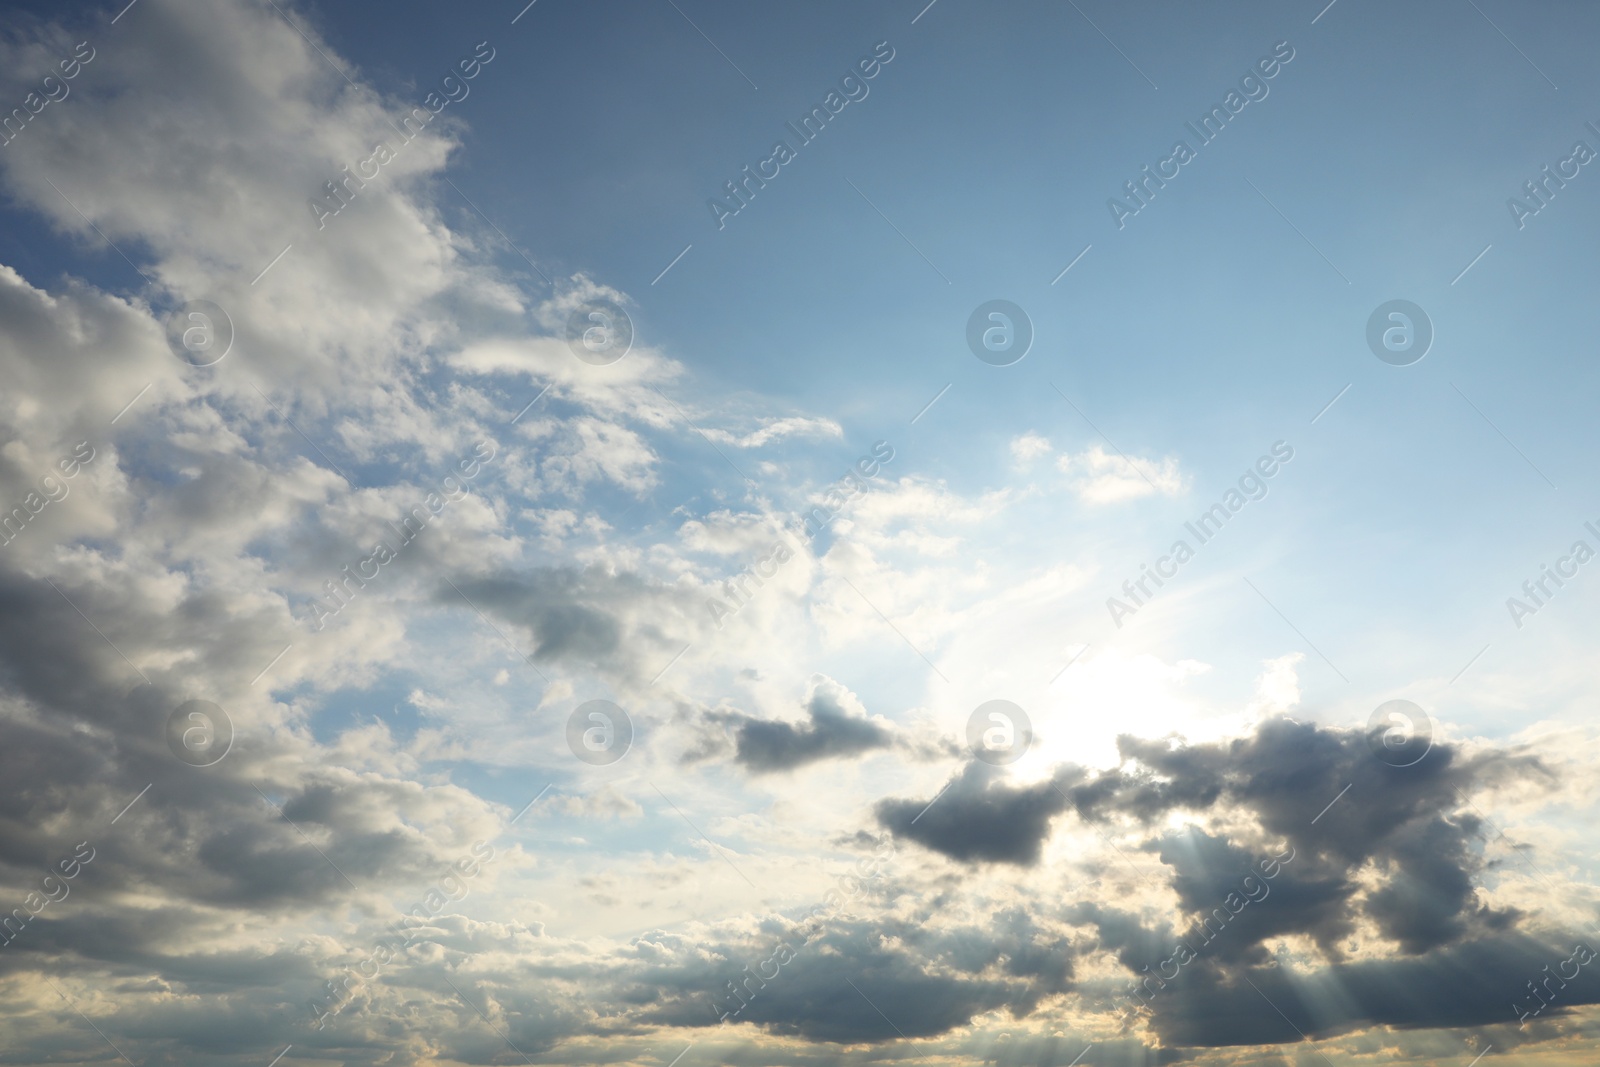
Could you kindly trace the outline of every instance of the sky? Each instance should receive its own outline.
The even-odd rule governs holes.
[[[973,3],[739,5],[703,0],[316,3],[305,0],[116,0],[110,5],[10,2],[0,12],[0,1065],[421,1065],[1251,1067],[1592,1063],[1600,1033],[1596,684],[1600,541],[1591,237],[1600,225],[1600,11],[1577,2]]]

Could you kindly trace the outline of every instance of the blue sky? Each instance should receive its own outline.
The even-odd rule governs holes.
[[[1245,4],[966,3],[770,6],[675,2],[338,5],[140,0],[128,7],[13,3],[0,20],[0,100],[19,107],[80,40],[96,55],[0,152],[0,501],[17,528],[0,548],[0,750],[0,889],[23,903],[39,868],[87,836],[102,850],[83,883],[0,950],[12,1063],[204,1062],[460,1064],[717,1062],[1354,1063],[1588,1062],[1600,993],[1587,971],[1531,1022],[1502,1007],[1596,927],[1591,649],[1599,635],[1590,562],[1519,619],[1507,605],[1582,540],[1600,550],[1588,283],[1600,206],[1587,163],[1520,225],[1506,202],[1584,143],[1599,152],[1598,13],[1579,3]],[[1288,849],[1287,876],[1171,994],[1122,1016],[1112,1002],[1263,857]],[[321,228],[309,204],[466,59],[494,50],[459,98]],[[486,440],[495,456],[322,628],[315,601]],[[342,978],[477,840],[500,851],[378,977]],[[178,705],[200,697],[223,706],[236,732],[226,756],[197,769],[162,740]],[[172,317],[202,298],[223,306],[237,334],[225,360],[195,368],[165,340]],[[993,299],[1021,306],[1034,334],[1025,359],[994,367],[967,347],[968,318]],[[1396,367],[1368,348],[1368,318],[1394,299],[1421,306],[1434,334],[1425,358]],[[1024,708],[1036,734],[1015,760],[985,763],[967,740],[973,709],[1000,698]],[[1434,746],[1415,768],[1386,765],[1367,720],[1392,699],[1414,701]],[[568,719],[596,698],[625,709],[634,743],[614,760],[590,761],[569,742]],[[579,360],[562,335],[573,315],[625,308],[635,345],[611,366]],[[722,225],[706,202],[784,139],[796,156]],[[718,1023],[729,981],[787,938],[797,955],[745,1010]],[[791,128],[865,59],[892,54],[803,147]],[[1130,218],[1107,205],[1183,139],[1196,153]],[[1192,524],[1273,453],[1277,469],[1204,545]],[[27,496],[80,440],[98,455],[46,509]],[[1132,614],[1125,588],[1184,539],[1196,552]],[[1203,147],[1190,128],[1235,89],[1252,96]],[[1431,992],[1384,1004],[1389,984]]]

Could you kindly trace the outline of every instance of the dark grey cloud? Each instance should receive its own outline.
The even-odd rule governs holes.
[[[1361,731],[1327,729],[1280,718],[1264,721],[1250,737],[1201,746],[1179,746],[1127,737],[1118,740],[1124,763],[1119,769],[1066,790],[1092,822],[1126,817],[1145,824],[1171,811],[1243,810],[1259,828],[1254,838],[1237,844],[1257,855],[1284,841],[1297,852],[1290,876],[1321,883],[1325,890],[1370,863],[1383,878],[1384,888],[1366,897],[1350,882],[1341,892],[1405,952],[1415,953],[1503,927],[1514,916],[1474,905],[1473,879],[1482,862],[1475,846],[1485,831],[1466,799],[1480,789],[1521,781],[1554,785],[1553,773],[1538,759],[1506,749],[1471,752],[1461,745],[1440,743],[1413,767],[1392,767],[1376,757]],[[1300,929],[1314,935],[1324,950],[1334,956],[1354,917],[1331,914],[1320,890],[1309,895]]]
[[[1023,909],[1006,909],[990,924],[935,931],[920,923],[843,918],[829,920],[808,939],[780,923],[763,939],[700,946],[728,962],[655,968],[641,974],[635,997],[648,1006],[645,1017],[664,1023],[692,1026],[716,1025],[722,1013],[739,1008],[726,1025],[753,1025],[773,1034],[838,1043],[883,1042],[941,1034],[963,1025],[982,1012],[1005,1008],[1017,1019],[1029,1015],[1048,997],[1070,989],[1076,951],[1065,931],[1043,926]],[[791,949],[769,964],[779,943]]]
[[[1182,975],[1153,999],[1152,1025],[1163,1043],[1181,1046],[1292,1044],[1305,1035],[1318,1039],[1376,1025],[1402,1029],[1504,1026],[1513,1042],[1519,1017],[1512,1002],[1528,1005],[1534,1000],[1525,983],[1541,978],[1571,956],[1573,942],[1548,942],[1520,935],[1509,934],[1467,942],[1414,957],[1354,962],[1306,972],[1277,967],[1229,969],[1197,963],[1200,973]],[[1555,999],[1537,1020],[1546,1025],[1578,1006],[1600,1002],[1600,969],[1592,962],[1572,979],[1549,987]]]
[[[805,706],[810,721],[800,725],[779,721],[739,718],[733,727],[736,743],[735,761],[755,772],[788,771],[823,759],[848,757],[891,746],[894,737],[887,727],[856,714],[841,704],[838,692],[831,688],[818,687]]]
[[[1287,931],[1308,933],[1334,958],[1359,914],[1371,918],[1403,952],[1414,953],[1507,927],[1517,916],[1475,904],[1473,877],[1482,863],[1473,845],[1484,833],[1477,814],[1461,810],[1469,792],[1517,779],[1554,783],[1548,767],[1528,755],[1500,750],[1470,754],[1459,745],[1439,744],[1416,766],[1398,768],[1378,760],[1364,735],[1276,718],[1264,721],[1250,737],[1190,747],[1123,736],[1118,741],[1123,764],[1099,775],[1071,765],[1059,767],[1050,780],[1025,787],[1009,785],[1002,770],[971,763],[935,798],[881,801],[876,810],[879,823],[894,834],[962,862],[1036,863],[1055,816],[1071,808],[1091,824],[1130,823],[1135,830],[1177,810],[1203,819],[1240,812],[1255,826],[1247,839],[1229,842],[1202,833],[1156,838],[1145,843],[1173,870],[1173,886],[1186,908],[1198,912],[1216,906],[1228,882],[1249,871],[1251,859],[1285,843],[1299,857],[1282,883],[1274,920],[1252,914],[1245,946]],[[1361,892],[1352,875],[1369,863],[1383,876],[1384,887],[1368,895]]]
[[[1268,959],[1261,943],[1269,938],[1295,933],[1311,933],[1320,943],[1335,945],[1351,932],[1353,924],[1348,902],[1357,889],[1347,870],[1303,864],[1305,857],[1293,851],[1256,852],[1191,826],[1183,832],[1164,834],[1148,845],[1173,872],[1170,879],[1189,929],[1224,906],[1229,893],[1261,897],[1227,920],[1226,935],[1206,944],[1206,954],[1213,958],[1259,963]],[[1276,867],[1274,877],[1264,878],[1259,863],[1281,854],[1292,857]],[[1135,971],[1151,961],[1147,956],[1122,961]],[[1173,945],[1169,939],[1158,946],[1164,959]]]
[[[935,797],[879,802],[877,820],[895,835],[963,863],[1036,864],[1055,817],[1072,809],[1089,824],[1134,834],[1178,812],[1201,823],[1148,837],[1138,847],[1158,855],[1179,908],[1165,922],[1092,901],[1070,907],[1065,917],[1094,930],[1097,950],[1112,953],[1127,974],[1120,1005],[1131,1008],[1133,982],[1175,968],[1178,974],[1142,1008],[1165,1045],[1275,1044],[1299,1039],[1245,979],[1293,998],[1290,1016],[1304,1032],[1327,1034],[1374,1024],[1411,1027],[1505,1021],[1512,985],[1492,990],[1489,974],[1537,976],[1540,967],[1566,957],[1518,929],[1522,913],[1482,903],[1478,891],[1486,829],[1467,799],[1483,789],[1514,783],[1554,784],[1549,767],[1525,753],[1440,744],[1415,766],[1396,769],[1376,758],[1365,735],[1273,718],[1246,737],[1190,747],[1123,736],[1119,741],[1122,764],[1099,774],[1066,765],[1043,783],[1012,785],[1003,770],[971,762]],[[1288,935],[1308,935],[1325,956],[1322,970],[1287,976],[1267,944]],[[1385,958],[1346,963],[1362,939]],[[1588,977],[1572,984],[1569,1005],[1593,996]],[[1402,989],[1432,982],[1428,994],[1407,999]],[[1338,1000],[1345,985],[1362,987],[1362,996]],[[1194,957],[1174,968],[1179,944]],[[1264,878],[1265,861],[1280,858]]]
[[[437,604],[461,608],[463,594],[478,608],[515,628],[514,644],[534,661],[602,671],[627,682],[647,682],[705,627],[703,599],[635,573],[618,573],[603,568],[545,567],[522,572],[455,578],[455,587],[442,583],[433,594]]]
[[[895,835],[965,863],[1005,863],[1030,866],[1036,863],[1053,819],[1069,806],[1069,799],[1053,781],[1019,787],[1008,785],[1003,769],[975,760],[968,763],[935,798],[909,800],[885,799],[875,806],[876,821]]]
[[[849,759],[889,749],[910,760],[925,761],[946,758],[959,752],[952,740],[902,728],[882,717],[869,717],[856,695],[836,680],[820,674],[813,676],[803,708],[806,717],[802,722],[759,718],[727,706],[708,709],[681,702],[675,720],[687,727],[691,740],[679,757],[685,765],[723,758],[754,774],[787,772],[828,759]]]

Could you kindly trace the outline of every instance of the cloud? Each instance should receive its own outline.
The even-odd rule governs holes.
[[[957,861],[1035,865],[1057,815],[1072,807],[1093,825],[1124,821],[1149,826],[1170,812],[1215,816],[1226,836],[1197,831],[1160,835],[1145,842],[1172,872],[1171,885],[1185,913],[1202,914],[1214,907],[1253,858],[1284,842],[1299,858],[1275,891],[1273,908],[1256,910],[1230,935],[1228,952],[1249,960],[1266,938],[1293,933],[1309,936],[1331,960],[1346,955],[1345,943],[1362,927],[1411,956],[1514,925],[1518,913],[1477,902],[1474,881],[1484,864],[1474,844],[1484,831],[1476,814],[1461,811],[1465,794],[1509,780],[1549,780],[1549,768],[1531,756],[1489,751],[1470,754],[1458,745],[1439,744],[1415,767],[1396,768],[1379,761],[1364,734],[1269,719],[1246,739],[1191,746],[1121,737],[1122,767],[1095,775],[1070,765],[1058,769],[1050,779],[1029,785],[1010,785],[1002,771],[973,761],[933,799],[881,801],[875,810],[880,824],[893,833]]]
[[[371,370],[400,354],[413,355],[442,294],[467,280],[448,231],[418,190],[420,180],[444,166],[461,129],[448,113],[405,144],[394,127],[414,102],[386,99],[370,88],[349,84],[270,5],[246,4],[219,10],[171,0],[145,4],[115,27],[115,45],[103,43],[75,83],[70,105],[49,109],[0,160],[11,194],[98,253],[106,237],[137,258],[157,289],[140,295],[168,306],[202,296],[225,307],[239,332],[234,348],[250,352],[254,374],[217,383],[222,390],[250,393],[249,380],[269,388],[297,373],[309,386],[372,380]],[[346,211],[320,230],[307,203],[382,141],[400,150]],[[8,43],[0,68],[54,46],[52,41]],[[111,252],[132,290],[142,288],[141,277]],[[251,282],[288,244],[294,247],[258,285]],[[507,289],[482,277],[485,295],[504,302]],[[152,77],[149,56],[161,55],[161,76]]]
[[[1062,452],[1056,459],[1057,469],[1067,477],[1069,487],[1085,504],[1102,505],[1154,495],[1177,496],[1188,490],[1189,478],[1180,471],[1177,460],[1169,456],[1159,461],[1108,453],[1097,445],[1078,455]]]
[[[609,785],[582,796],[561,796],[554,799],[546,807],[569,817],[599,819],[631,819],[641,817],[644,811],[636,801]]]
[[[908,728],[880,715],[869,715],[859,698],[848,687],[825,675],[813,675],[802,707],[806,718],[800,722],[763,718],[729,707],[693,710],[688,716],[690,741],[680,758],[687,764],[723,758],[756,775],[792,772],[819,762],[850,760],[876,752],[890,752],[919,763],[947,759],[960,751],[951,738],[938,736],[919,723]]]
[[[969,863],[989,862],[1030,866],[1037,863],[1052,820],[1068,806],[1068,798],[1050,781],[1027,786],[1008,786],[1003,771],[974,759],[933,798],[927,801],[889,799],[879,802],[874,810],[879,823],[899,838],[910,840],[956,860]]]
[[[1009,447],[1013,458],[1024,465],[1035,458],[1051,454],[1052,446],[1048,439],[1036,433],[1029,432],[1012,439]]]
[[[1117,503],[1153,495],[1177,496],[1188,491],[1190,480],[1173,456],[1157,460],[1109,452],[1097,444],[1079,453],[1064,451],[1055,454],[1054,466],[1064,476],[1068,488],[1084,504],[1095,506]],[[1008,445],[1011,456],[1020,467],[1027,467],[1037,459],[1052,455],[1054,449],[1050,441],[1042,435],[1030,431],[1013,438]]]
[[[770,443],[791,437],[843,438],[843,429],[834,419],[815,417],[785,417],[763,420],[758,429],[742,435],[711,427],[704,431],[706,436],[712,440],[747,449],[762,447]]]
[[[736,744],[735,761],[755,773],[790,771],[810,763],[832,758],[845,758],[890,747],[894,736],[885,721],[869,719],[859,701],[848,689],[830,679],[821,679],[815,684],[805,707],[810,721],[800,725],[780,721],[762,720],[734,715],[724,720],[732,723]]]
[[[1491,995],[1483,978],[1462,978],[1462,968],[1506,957],[1495,965],[1516,968],[1549,951],[1516,929],[1528,916],[1482,900],[1484,825],[1465,799],[1469,794],[1522,783],[1551,784],[1549,767],[1529,754],[1440,743],[1414,767],[1391,767],[1375,756],[1371,739],[1360,731],[1330,730],[1275,717],[1262,722],[1251,737],[1195,746],[1122,737],[1123,767],[1062,786],[1089,820],[1104,827],[1157,825],[1173,812],[1210,817],[1212,828],[1162,832],[1141,844],[1168,868],[1179,924],[1147,923],[1133,914],[1088,903],[1075,914],[1097,930],[1102,947],[1115,952],[1131,983],[1155,972],[1171,979],[1171,992],[1152,990],[1146,1010],[1162,1042],[1183,1045],[1267,1044],[1287,1041],[1280,1016],[1260,1010],[1263,993],[1313,1037],[1377,1024],[1410,1027],[1481,1024],[1511,989]],[[1324,964],[1288,973],[1281,959],[1285,944],[1297,944],[1300,961]],[[1201,957],[1173,978],[1168,972],[1181,944]],[[1257,861],[1274,854],[1285,862],[1265,879]],[[1423,986],[1430,991],[1419,998],[1399,994]],[[1339,991],[1362,989],[1354,999]]]
[[[1540,979],[1572,955],[1570,941],[1554,945],[1523,936],[1507,935],[1476,940],[1410,959],[1363,961],[1295,974],[1276,966],[1229,972],[1218,969],[1183,976],[1183,986],[1164,999],[1158,994],[1152,1023],[1163,1043],[1191,1047],[1295,1043],[1304,1036],[1317,1039],[1374,1026],[1413,1029],[1443,1027],[1478,1028],[1500,1023],[1516,1025],[1520,1013],[1511,1005],[1519,1000],[1528,1012],[1535,1000],[1525,982]],[[1592,966],[1579,970],[1576,979],[1547,987],[1560,1000],[1545,1011],[1546,1036],[1556,1036],[1555,1021],[1577,1007],[1600,1002],[1600,975]],[[1501,1047],[1520,1042],[1515,1032],[1494,1039]]]
[[[1305,658],[1304,653],[1295,652],[1265,662],[1263,672],[1257,680],[1255,694],[1246,709],[1247,714],[1258,716],[1268,714],[1284,714],[1299,704],[1301,693],[1298,675],[1298,664]]]
[[[703,944],[711,963],[681,963],[652,970],[638,996],[647,1001],[644,1017],[664,1024],[713,1026],[724,1011],[736,1025],[753,1025],[772,1035],[799,1037],[811,1042],[882,1043],[941,1034],[964,1025],[980,1013],[1005,1008],[1015,1017],[1026,1016],[1044,999],[1070,988],[1076,953],[1065,930],[1012,908],[995,916],[993,923],[935,931],[911,921],[828,918],[808,936],[806,928],[780,920],[767,929],[765,939],[709,940]]]
[[[616,573],[607,568],[562,566],[500,572],[479,576],[464,575],[435,589],[434,603],[460,606],[464,601],[511,624],[526,638],[512,643],[535,662],[601,670],[618,682],[644,682],[684,646],[678,635],[707,629],[702,600],[693,590],[666,585],[636,573]]]

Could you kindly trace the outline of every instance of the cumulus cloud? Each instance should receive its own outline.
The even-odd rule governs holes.
[[[1002,771],[974,761],[933,797],[880,802],[876,818],[897,837],[965,864],[1036,865],[1053,830],[1082,823],[1159,857],[1173,903],[1167,921],[1091,899],[1068,907],[1064,916],[1092,932],[1078,957],[1110,953],[1126,977],[1078,989],[1086,1003],[1143,1016],[1152,1034],[1167,1046],[1265,1045],[1292,1041],[1296,1032],[1322,1038],[1372,1027],[1410,1029],[1511,1023],[1505,998],[1519,996],[1528,1015],[1555,998],[1553,985],[1538,998],[1521,987],[1569,957],[1582,932],[1545,925],[1530,934],[1526,912],[1486,903],[1482,886],[1489,872],[1480,847],[1488,832],[1466,797],[1519,784],[1551,785],[1549,765],[1528,754],[1441,744],[1416,766],[1397,769],[1376,758],[1369,736],[1271,718],[1250,736],[1200,746],[1122,737],[1123,766],[1097,773],[1068,765],[1032,785],[1010,782]],[[1563,1033],[1563,1017],[1600,996],[1593,977],[1565,964],[1559,1009],[1541,1023],[1546,1040]],[[1181,830],[1158,830],[1175,813],[1204,821]],[[1425,997],[1403,993],[1424,986]]]
[[[800,722],[781,718],[762,718],[728,706],[692,710],[688,717],[690,740],[681,758],[687,763],[723,758],[756,776],[795,771],[825,761],[851,761],[874,753],[892,752],[902,759],[925,762],[947,759],[958,751],[952,739],[935,735],[921,727],[906,728],[881,715],[869,715],[859,697],[843,684],[822,674],[809,680]]]
[[[1317,1039],[1375,1026],[1406,1030],[1447,1027],[1478,1028],[1500,1023],[1517,1024],[1518,1012],[1506,1010],[1510,1001],[1534,1002],[1524,985],[1573,955],[1571,942],[1549,943],[1523,936],[1508,935],[1475,940],[1415,958],[1353,962],[1298,974],[1267,967],[1189,975],[1181,993],[1170,998],[1153,1015],[1154,1028],[1164,1042],[1190,1047],[1292,1043],[1306,1037]],[[1600,1002],[1600,977],[1591,969],[1576,969],[1575,979],[1548,987],[1561,1001],[1541,1025],[1545,1039],[1559,1035],[1562,1028],[1558,1020],[1584,1005]],[[1512,1025],[1496,1031],[1496,1039],[1511,1047],[1527,1040]]]
[[[1059,925],[1042,923],[1020,911],[1008,911],[989,928],[971,927],[931,932],[911,922],[832,918],[813,933],[788,922],[773,923],[764,940],[707,945],[712,963],[664,968],[652,974],[648,1017],[680,1025],[714,1025],[726,1011],[736,1023],[752,1025],[775,1035],[794,1036],[817,1042],[876,1043],[942,1034],[989,1010],[1006,1009],[1014,1016],[1026,1016],[1045,998],[1070,988],[1075,955],[1069,935]]]
[[[1070,801],[1052,781],[1019,787],[1008,783],[1002,770],[974,759],[939,793],[926,801],[890,799],[879,802],[875,810],[879,823],[898,837],[903,837],[955,859],[967,862],[1000,862],[1028,866],[1037,863],[1052,820],[1064,810]]]
[[[756,719],[736,714],[723,716],[731,726],[736,740],[735,761],[756,773],[787,771],[824,759],[844,758],[891,746],[894,735],[884,719],[871,720],[854,694],[829,678],[818,681],[805,705],[808,721],[798,725],[788,722]]]

